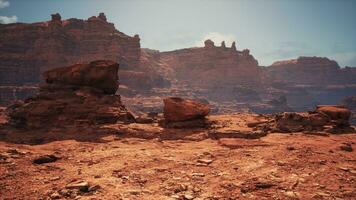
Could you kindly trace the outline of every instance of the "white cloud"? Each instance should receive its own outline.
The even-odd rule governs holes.
[[[6,24],[13,23],[17,22],[18,19],[17,16],[8,16],[10,17],[6,16],[0,16],[0,24]]]
[[[1,0],[0,1],[0,9],[3,8],[8,7],[10,5],[9,1]]]
[[[233,34],[227,34],[216,32],[211,32],[207,34],[203,37],[203,39],[194,43],[194,46],[198,46],[199,47],[204,46],[204,41],[208,39],[212,40],[215,44],[215,46],[220,46],[221,42],[224,41],[225,41],[226,46],[231,46],[232,42],[237,40]]]

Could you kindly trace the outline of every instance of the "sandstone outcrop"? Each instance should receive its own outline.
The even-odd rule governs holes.
[[[82,124],[92,125],[121,122],[124,123],[129,123],[134,121],[132,114],[128,112],[121,102],[119,95],[115,95],[114,89],[118,86],[118,80],[117,76],[118,64],[112,61],[101,60],[92,62],[88,64],[78,64],[71,66],[52,70],[44,73],[47,80],[47,84],[42,86],[38,95],[28,99],[21,103],[10,106],[8,112],[10,119],[10,123],[18,127],[29,128],[52,128],[57,127],[62,128],[68,126]],[[102,79],[106,80],[100,84]]]
[[[349,133],[354,132],[354,130],[349,123],[351,111],[346,108],[342,106],[334,105],[318,105],[314,111],[297,113],[293,112],[286,112],[275,115],[275,120],[272,124],[273,130],[279,132],[300,132],[321,131],[325,131],[331,133]]]

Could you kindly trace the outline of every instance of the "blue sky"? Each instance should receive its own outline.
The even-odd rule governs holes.
[[[141,46],[164,51],[195,46],[201,46],[204,39],[211,38],[219,45],[222,40],[226,40],[226,44],[230,45],[232,41],[236,41],[238,50],[248,48],[261,65],[269,65],[278,60],[294,58],[301,56],[319,56],[328,57],[339,62],[340,66],[356,66],[356,0],[0,0],[0,22],[6,23],[15,21],[22,22],[31,22],[46,21],[50,19],[50,14],[59,12],[63,19],[70,18],[87,18],[101,12],[105,12],[109,21],[114,23],[117,29],[129,35],[139,34],[141,39]]]

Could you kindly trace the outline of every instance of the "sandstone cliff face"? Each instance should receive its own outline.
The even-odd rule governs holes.
[[[205,47],[199,48],[191,48],[178,50],[167,52],[163,52],[159,54],[159,59],[161,63],[165,63],[161,66],[169,66],[170,70],[165,70],[166,74],[173,84],[178,87],[186,87],[197,91],[203,96],[217,100],[230,100],[243,97],[243,96],[237,95],[240,91],[241,88],[248,90],[258,88],[261,84],[261,71],[257,61],[250,55],[249,50],[238,51],[234,45],[230,48],[223,45],[218,47],[210,40],[205,41]]]
[[[264,85],[268,85],[273,88],[276,88],[285,94],[288,100],[290,106],[297,111],[303,111],[311,108],[318,104],[338,104],[345,96],[349,96],[356,93],[356,78],[356,68],[348,67],[340,68],[337,62],[334,61],[327,58],[317,57],[300,57],[296,59],[275,62],[271,66],[263,68],[264,80]]]
[[[43,71],[76,63],[87,62],[99,59],[109,59],[119,62],[122,69],[135,69],[139,65],[140,53],[140,39],[137,34],[133,37],[128,36],[116,30],[114,24],[107,22],[105,15],[101,14],[97,17],[91,17],[87,20],[74,19],[62,20],[59,14],[54,14],[51,21],[30,24],[18,23],[14,24],[0,25],[0,86],[16,86],[32,84],[36,84],[41,81],[40,75]]]
[[[275,62],[270,66],[266,68],[266,72],[270,79],[274,81],[288,82],[301,85],[310,85],[319,86],[337,84],[356,84],[356,79],[351,77],[356,77],[356,69],[348,67],[349,68],[340,68],[337,62],[334,61],[327,58],[317,57],[300,57],[292,60],[281,61]]]
[[[228,48],[224,46],[218,47],[214,46],[214,43],[210,40],[205,41],[205,47],[201,48],[194,48],[184,49],[168,52],[164,52],[160,54],[161,60],[171,67],[176,78],[179,81],[187,83],[193,86],[206,87],[212,87],[222,85],[226,86],[233,85],[251,85],[255,86],[260,84],[260,70],[258,66],[258,62],[249,54],[249,50],[237,51],[234,47]]]

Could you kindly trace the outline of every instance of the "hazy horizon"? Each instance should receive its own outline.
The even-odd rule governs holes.
[[[30,23],[49,20],[52,13],[61,13],[62,19],[75,18],[86,19],[101,12],[105,13],[109,22],[113,22],[118,30],[129,35],[139,34],[141,39],[141,47],[165,51],[198,46],[202,46],[205,39],[212,39],[216,46],[220,46],[221,41],[225,40],[226,45],[230,46],[232,41],[236,41],[237,49],[250,49],[251,53],[258,61],[260,65],[265,66],[269,65],[276,61],[295,58],[302,56],[316,56],[327,57],[337,61],[341,67],[348,66],[356,66],[356,11],[356,1],[348,0],[302,0],[298,1],[292,0],[277,0],[265,1],[259,0],[241,1],[224,0],[220,1],[212,0],[173,1],[161,0],[123,0],[119,1],[111,0],[104,1],[94,0],[78,0],[74,1],[66,0],[59,1],[37,0],[28,1],[22,0],[0,0],[0,23],[19,22]]]

